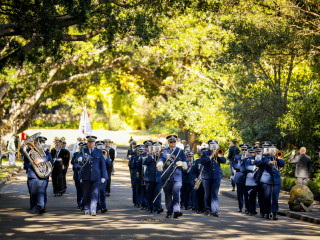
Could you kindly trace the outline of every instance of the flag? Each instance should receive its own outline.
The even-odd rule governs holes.
[[[79,127],[79,133],[81,137],[85,137],[91,135],[92,133],[92,129],[89,117],[89,115],[86,109],[86,106],[83,107],[83,113],[82,111]]]

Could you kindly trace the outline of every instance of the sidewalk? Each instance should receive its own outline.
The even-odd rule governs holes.
[[[288,203],[289,199],[289,195],[286,193],[281,191],[279,198],[279,215],[284,216],[285,216],[299,220],[317,224],[320,224],[320,203],[315,201],[312,212],[299,212],[291,211],[290,212]],[[226,179],[222,179],[221,182],[220,189],[219,193],[224,196],[228,197],[233,198],[237,201],[237,195],[236,191],[232,191],[232,189],[230,181]]]

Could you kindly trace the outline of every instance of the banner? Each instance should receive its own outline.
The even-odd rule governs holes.
[[[89,115],[86,109],[86,106],[83,107],[83,113],[82,111],[79,127],[79,134],[81,137],[85,137],[91,135],[92,133],[92,129],[89,117]]]

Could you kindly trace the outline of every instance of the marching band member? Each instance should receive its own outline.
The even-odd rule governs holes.
[[[263,192],[262,183],[260,182],[261,176],[264,170],[264,168],[262,164],[262,159],[263,157],[262,152],[262,148],[258,147],[255,147],[255,165],[256,167],[255,172],[253,178],[254,176],[255,181],[257,184],[258,197],[258,201],[260,209],[260,217],[263,218],[264,218],[265,215],[263,207]]]
[[[281,188],[281,177],[280,173],[279,168],[284,166],[284,161],[280,158],[275,157],[275,151],[271,152],[269,148],[277,149],[273,146],[268,146],[264,145],[264,148],[269,150],[267,152],[272,153],[266,155],[262,160],[262,164],[264,167],[260,181],[262,183],[263,193],[263,202],[262,206],[266,215],[266,219],[270,219],[270,215],[272,211],[273,220],[277,220],[278,206],[278,200]]]
[[[46,212],[45,209],[47,201],[47,190],[49,179],[49,177],[43,179],[38,176],[35,171],[32,165],[25,154],[23,157],[24,164],[24,168],[26,171],[28,179],[27,182],[29,190],[30,198],[30,205],[31,213],[33,214],[37,213],[42,214]],[[48,139],[40,136],[34,141],[38,143],[40,147],[44,152],[46,156],[43,158],[34,160],[34,164],[38,164],[42,162],[46,162],[50,161],[53,166],[53,161],[49,151],[46,147],[45,142]],[[28,154],[32,154],[31,152],[32,150],[27,148]]]
[[[246,160],[244,163],[246,173],[245,176],[245,191],[247,195],[248,199],[248,207],[247,207],[249,215],[253,216],[257,214],[256,209],[256,199],[258,188],[257,184],[254,178],[255,168],[256,170],[254,152],[255,152],[254,148],[251,148],[248,150],[250,155]]]
[[[191,171],[194,163],[194,156],[193,152],[190,152],[190,151],[186,153],[187,161],[187,169],[182,171],[182,179],[181,198],[181,204],[182,208],[184,206],[186,211],[187,210],[191,208],[192,202],[190,203],[191,196],[192,182],[192,175]]]
[[[55,147],[51,150],[51,155],[52,157],[54,162],[53,169],[51,177],[52,177],[52,181],[54,197],[58,197],[62,196],[63,192],[63,185],[64,187],[63,180],[63,164],[61,151],[62,147],[62,140],[56,137],[54,140]]]
[[[236,184],[234,179],[235,177],[235,171],[233,167],[233,161],[235,160],[235,156],[239,155],[240,153],[239,149],[236,145],[236,140],[232,140],[230,144],[229,153],[227,159],[228,157],[231,172],[231,176],[230,178],[232,187],[232,191],[235,191],[235,186]]]
[[[133,140],[130,144],[130,149],[128,150],[127,157],[129,158],[129,162],[128,163],[130,175],[132,192],[132,199],[134,206],[138,206],[136,192],[136,184],[135,186],[136,178],[136,173],[134,174],[133,164],[136,160],[137,156],[136,147],[136,142],[134,141]]]
[[[105,160],[103,154],[101,150],[95,147],[96,136],[87,136],[88,148],[85,148],[84,151],[79,153],[77,159],[78,163],[81,165],[80,178],[82,182],[83,193],[83,197],[84,209],[85,215],[89,215],[96,216],[96,212],[97,204],[99,196],[99,187],[100,183],[104,184],[107,179],[106,165]]]
[[[196,190],[195,212],[199,214],[204,212],[204,190],[202,182],[201,182],[198,189]],[[194,166],[192,168],[192,174],[194,182],[195,185],[199,180],[201,177],[203,169],[203,165],[201,165],[201,160],[202,152],[200,148],[198,151],[198,158],[195,162]]]
[[[114,166],[115,154],[115,149],[111,147],[111,145],[112,141],[110,139],[106,139],[104,140],[105,144],[105,149],[107,152],[107,154],[111,161],[111,165],[109,166],[107,166],[108,179],[106,187],[106,196],[108,196],[109,198],[111,191],[111,177]]]
[[[148,158],[152,151],[152,147],[153,143],[151,140],[148,140],[143,142],[144,147],[144,151],[141,151],[140,154],[139,158],[142,163],[141,164],[141,194],[142,204],[141,202],[142,208],[140,209],[145,210],[149,210],[150,207],[148,203],[147,197],[145,177],[146,166],[144,162],[145,162],[146,158]]]
[[[179,201],[179,195],[182,184],[182,169],[187,169],[187,162],[185,154],[183,149],[176,147],[177,137],[176,135],[171,135],[167,137],[169,147],[164,149],[158,161],[157,166],[158,171],[163,172],[162,180],[162,184],[165,195],[165,201],[167,210],[167,214],[166,218],[171,218],[173,213],[173,218],[177,218],[181,216]]]
[[[225,163],[226,161],[225,157],[219,156],[216,152],[219,147],[217,140],[208,140],[209,150],[204,150],[201,159],[201,165],[204,165],[203,173],[202,174],[204,191],[205,193],[205,214],[210,216],[218,217],[218,193],[222,177],[223,177],[221,168],[219,163]]]
[[[156,165],[159,159],[161,153],[162,147],[162,146],[161,142],[155,142],[152,147],[156,150],[152,150],[152,153],[148,153],[148,157],[146,158],[145,159],[143,164],[146,165],[146,169],[145,173],[144,178],[146,184],[147,200],[149,208],[149,212],[151,213],[156,211],[159,214],[164,211],[161,204],[161,193],[157,198],[157,193],[161,191],[162,187],[161,182],[161,174],[162,173],[157,170]]]
[[[232,166],[233,169],[235,170],[234,181],[237,187],[237,195],[238,205],[239,209],[238,212],[242,212],[243,206],[243,199],[245,199],[245,212],[248,213],[248,198],[247,194],[245,190],[245,182],[246,178],[245,171],[245,163],[248,157],[250,157],[246,154],[247,152],[248,146],[246,145],[241,145],[241,155],[239,155],[235,156]]]
[[[83,205],[83,198],[82,185],[80,179],[79,173],[81,169],[81,167],[78,162],[77,159],[78,154],[83,151],[84,148],[88,146],[87,145],[85,142],[79,142],[78,145],[78,149],[74,152],[71,163],[73,166],[73,173],[74,171],[73,177],[75,184],[77,196],[77,202],[78,208],[83,210],[84,206]]]
[[[106,203],[106,187],[109,177],[108,173],[106,174],[107,176],[106,180],[103,184],[102,181],[99,186],[99,198],[97,206],[97,211],[101,209],[101,213],[103,213],[107,212]],[[95,144],[96,148],[102,151],[104,159],[103,159],[105,163],[106,169],[111,166],[111,162],[110,158],[107,153],[105,149],[105,142],[103,141],[96,141]]]
[[[133,195],[134,205],[138,207],[138,208],[141,207],[142,202],[141,195],[141,179],[142,173],[141,175],[142,167],[142,162],[140,159],[140,154],[144,152],[145,150],[144,145],[138,145],[135,147],[136,153],[136,154],[131,157],[131,161],[129,161],[129,167],[131,170],[131,175],[132,185]]]
[[[70,153],[66,148],[66,141],[64,137],[62,137],[61,140],[62,144],[60,152],[60,157],[61,155],[63,165],[62,166],[62,185],[63,183],[61,195],[64,194],[67,188],[66,180],[66,176],[69,164],[70,158]]]

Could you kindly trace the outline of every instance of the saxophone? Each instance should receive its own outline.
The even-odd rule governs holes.
[[[34,161],[43,159],[46,155],[44,151],[39,147],[38,143],[35,141],[37,137],[39,137],[41,133],[40,132],[31,136],[26,139],[21,147],[22,150],[30,162],[35,172],[38,177],[43,179],[49,177],[53,169],[52,165],[50,161],[44,162],[40,162],[39,164],[35,164]],[[30,148],[30,150],[29,151],[26,149]]]

